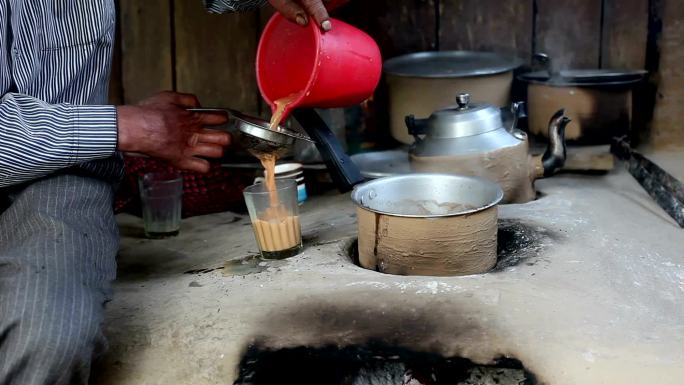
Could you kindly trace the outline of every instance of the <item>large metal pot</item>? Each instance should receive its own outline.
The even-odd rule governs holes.
[[[390,121],[392,136],[401,143],[410,144],[415,140],[405,131],[404,118],[411,113],[420,116],[426,116],[438,109],[453,103],[453,96],[458,92],[469,92],[475,99],[498,106],[504,106],[510,103],[510,95],[514,69],[520,66],[522,61],[517,58],[486,52],[456,51],[441,51],[439,52],[421,52],[398,57],[388,60],[384,66],[390,94]]]
[[[527,95],[529,112],[529,131],[536,135],[547,136],[546,124],[551,116],[560,108],[564,108],[567,116],[575,122],[566,129],[566,140],[588,144],[608,144],[613,137],[627,135],[632,123],[633,98],[632,91],[635,85],[644,78],[646,71],[638,70],[618,70],[604,69],[555,71],[550,64],[550,60],[545,54],[536,54],[535,59],[546,63],[547,69],[520,75],[519,79],[528,84]]]
[[[360,264],[365,268],[391,274],[447,276],[482,273],[491,269],[497,261],[497,205],[503,197],[502,189],[494,183],[481,178],[438,174],[415,174],[378,179],[358,186],[352,192],[352,199],[357,204]]]

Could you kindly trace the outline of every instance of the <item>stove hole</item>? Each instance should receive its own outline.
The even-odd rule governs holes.
[[[457,357],[453,358],[445,358],[438,354],[414,351],[404,348],[394,347],[378,342],[371,342],[366,345],[345,347],[329,346],[318,348],[301,347],[286,349],[272,350],[257,346],[250,347],[242,358],[239,368],[239,375],[235,385],[268,385],[279,384],[318,385],[504,385],[531,385],[538,384],[535,376],[524,368],[521,362],[512,358],[499,358],[491,365],[479,365],[467,359]]]
[[[489,273],[494,273],[504,271],[510,268],[522,265],[533,266],[540,262],[543,251],[552,244],[552,241],[560,239],[558,235],[549,230],[534,224],[517,220],[507,219],[500,219],[498,226],[497,263]],[[358,266],[362,267],[359,260],[358,245],[358,240],[355,240],[350,246],[348,250],[348,255],[353,263]]]

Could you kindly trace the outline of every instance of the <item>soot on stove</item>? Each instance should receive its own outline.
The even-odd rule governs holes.
[[[549,240],[558,240],[558,235],[548,230],[535,225],[519,221],[508,219],[500,219],[498,226],[498,240],[497,253],[498,261],[492,272],[504,271],[505,269],[525,263],[529,265],[533,265],[537,263],[539,258],[546,246]]]
[[[444,358],[436,354],[412,351],[407,349],[388,346],[379,342],[371,342],[365,346],[309,348],[304,347],[278,350],[270,350],[257,346],[250,347],[244,356],[240,365],[238,378],[235,385],[265,385],[286,384],[309,385],[532,385],[537,383],[534,375],[526,370],[520,362],[514,359],[501,358],[489,366],[478,365],[469,360],[461,358]]]
[[[238,378],[234,385],[267,385],[286,384],[309,385],[537,385],[537,379],[520,361],[510,357],[502,357],[493,361],[492,365],[481,365],[462,357],[447,357],[440,353],[440,345],[453,343],[463,336],[477,334],[479,329],[484,327],[466,313],[447,313],[401,308],[352,305],[338,299],[329,298],[327,303],[299,303],[282,311],[266,315],[260,329],[269,331],[266,337],[260,336],[246,349],[239,366]],[[544,249],[558,238],[556,234],[533,224],[510,220],[501,220],[499,224],[498,263],[491,273],[504,272],[508,269],[521,264],[534,265],[541,259]],[[268,336],[306,336],[314,343],[320,335],[322,345],[274,349]],[[349,248],[349,256],[358,266],[357,242]],[[343,336],[338,346],[332,337]]]

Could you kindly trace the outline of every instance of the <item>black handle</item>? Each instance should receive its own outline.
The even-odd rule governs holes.
[[[611,144],[611,150],[618,158],[626,161],[628,165],[628,169],[630,173],[661,208],[665,211],[678,223],[681,228],[684,228],[684,184],[676,178],[641,154],[633,150],[625,137],[620,138],[614,138]]]
[[[550,56],[545,53],[540,52],[533,54],[532,60],[533,70],[539,71],[539,67],[541,67],[541,71],[547,71],[549,78],[554,77],[555,73],[554,74],[553,62]]]
[[[309,109],[299,109],[292,112],[292,115],[299,123],[314,141],[326,164],[334,182],[340,192],[347,192],[352,190],[354,186],[365,181],[358,168],[344,151],[333,133],[324,121],[315,110]]]
[[[414,115],[410,115],[405,117],[405,123],[408,129],[408,133],[413,136],[417,139],[419,135],[426,135],[428,130],[427,125],[428,119],[417,119]]]

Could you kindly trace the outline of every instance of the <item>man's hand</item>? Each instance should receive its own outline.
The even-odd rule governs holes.
[[[210,169],[209,162],[199,157],[218,158],[222,156],[224,148],[230,143],[230,135],[225,132],[207,129],[206,127],[220,125],[227,122],[227,115],[221,114],[188,112],[187,108],[196,108],[200,106],[198,99],[193,95],[170,92],[162,92],[143,101],[135,106],[117,106],[118,122],[118,150],[125,152],[136,152],[167,161],[178,168],[189,171],[206,172]]]
[[[328,10],[331,10],[340,5],[347,2],[347,0],[269,0],[272,6],[285,16],[288,19],[302,26],[306,26],[309,21],[309,15],[313,16],[317,24],[325,31],[330,31],[332,28],[332,24],[329,19]]]

